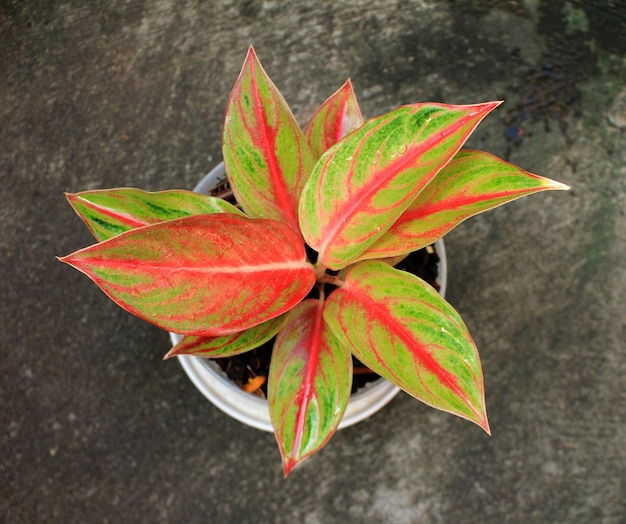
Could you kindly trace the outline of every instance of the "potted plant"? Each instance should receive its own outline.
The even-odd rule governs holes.
[[[194,347],[187,347],[182,335],[170,332],[170,338],[174,347],[164,358],[175,355],[190,380],[209,401],[229,416],[247,425],[264,431],[273,432],[267,398],[267,379],[272,350],[275,337],[267,341],[259,340],[259,345],[254,350],[226,357],[210,358],[216,351],[215,347],[204,348],[192,342]],[[353,358],[355,364],[353,368],[352,393],[337,429],[345,428],[364,420],[381,409],[399,393],[400,388],[375,374]],[[432,285],[444,298],[447,284],[447,260],[443,238],[433,244],[410,254],[398,267],[410,271]],[[223,162],[221,162],[196,184],[194,192],[219,196],[232,202],[234,197],[228,183]]]
[[[132,188],[82,192],[66,197],[100,242],[59,259],[89,276],[115,303],[141,318],[185,337],[168,355],[187,353],[212,357],[237,354],[275,337],[267,388],[271,420],[282,457],[284,474],[321,448],[335,432],[349,401],[353,355],[375,372],[427,404],[472,421],[489,433],[481,367],[477,349],[461,317],[434,289],[416,276],[393,267],[404,257],[438,239],[468,217],[537,191],[568,189],[564,184],[529,173],[486,153],[460,149],[477,124],[501,102],[460,105],[425,103],[406,105],[364,123],[350,81],[321,105],[302,132],[286,103],[250,48],[229,100],[224,123],[223,153],[227,177],[241,210],[224,200],[183,190],[149,193]]]

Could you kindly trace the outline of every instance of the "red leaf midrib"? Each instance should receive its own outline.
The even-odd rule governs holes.
[[[364,304],[371,313],[385,325],[394,327],[389,331],[401,339],[417,360],[433,375],[437,377],[440,383],[448,386],[451,391],[457,396],[465,400],[466,404],[477,416],[482,417],[474,408],[472,404],[454,376],[446,370],[442,368],[428,350],[426,345],[421,344],[417,344],[411,333],[403,325],[396,321],[394,316],[384,304],[374,301],[370,295],[360,288],[347,284],[341,289],[347,293],[353,295],[356,301]],[[393,372],[389,367],[384,365],[384,359],[380,358],[380,353],[374,348],[372,348],[372,353],[381,364],[390,372]],[[430,305],[422,301],[421,304],[431,307]],[[429,389],[424,385],[425,389]]]
[[[319,364],[319,356],[321,344],[323,299],[319,299],[313,312],[313,325],[307,339],[310,342],[307,353],[308,359],[306,365],[305,376],[300,390],[301,400],[296,417],[296,428],[294,441],[292,449],[292,459],[294,451],[298,452],[301,446],[306,422],[306,416],[308,407],[313,397],[314,390],[313,385]]]
[[[99,269],[133,269],[141,268],[147,270],[155,270],[149,273],[160,274],[187,272],[189,273],[224,274],[242,275],[255,273],[290,272],[297,272],[308,268],[313,274],[313,267],[306,260],[298,261],[289,261],[265,264],[241,266],[230,265],[226,266],[212,266],[200,265],[196,266],[166,265],[162,263],[156,264],[146,264],[139,260],[112,260],[106,257],[91,257],[87,259],[67,257],[64,257],[66,261],[74,265],[85,267],[96,267]]]
[[[276,149],[276,139],[277,131],[268,124],[267,116],[264,110],[264,105],[259,93],[256,64],[253,61],[251,69],[251,83],[253,87],[254,99],[254,113],[257,121],[261,123],[260,128],[261,140],[257,144],[264,153],[270,175],[270,179],[275,197],[279,207],[284,214],[289,224],[297,230],[298,222],[297,216],[295,213],[295,205],[290,198],[285,184],[285,180],[279,166]],[[276,108],[273,103],[270,107],[275,111],[277,121],[280,121],[280,116]],[[251,136],[255,136],[252,131]]]
[[[78,196],[73,195],[68,197],[70,201],[75,200],[90,209],[98,212],[103,215],[116,219],[132,228],[143,227],[141,226],[149,225],[149,222],[137,219],[127,214],[116,212],[107,207],[82,198]]]
[[[417,219],[424,218],[430,215],[444,211],[452,211],[484,201],[488,201],[519,196],[524,196],[529,190],[527,189],[519,189],[519,190],[494,193],[487,195],[488,198],[484,198],[485,195],[477,195],[460,198],[456,195],[448,199],[443,200],[436,204],[428,204],[408,210],[399,217],[396,223],[398,225],[402,224],[408,221],[413,221]],[[540,187],[529,191],[541,191]]]

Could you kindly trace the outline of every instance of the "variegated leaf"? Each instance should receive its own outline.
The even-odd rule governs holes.
[[[439,173],[416,198],[410,206],[381,238],[364,252],[359,258],[364,259],[391,257],[408,253],[428,245],[442,237],[465,219],[508,202],[540,191],[570,189],[565,184],[527,172],[516,166],[482,151],[460,151]]]
[[[60,259],[85,273],[116,303],[130,312],[169,331],[183,334],[206,335],[223,335],[244,330],[278,316],[292,308],[304,298],[315,282],[313,267],[307,262],[303,243],[290,227],[277,221],[245,218],[231,213],[191,216],[134,229]]]
[[[336,430],[346,408],[350,396],[352,377],[352,362],[350,353],[328,329],[322,320],[323,300],[307,299],[290,312],[285,325],[277,337],[272,356],[268,382],[268,399],[272,423],[281,452],[285,477],[293,467],[322,447]]]
[[[354,261],[371,245],[386,232],[422,190],[452,158],[485,115],[497,106],[499,101],[475,105],[458,106],[430,103],[403,106],[387,114],[369,121],[328,150],[319,160],[302,194],[299,211],[302,232],[307,243],[318,251],[321,263],[332,269],[341,269]]]
[[[484,400],[483,376],[477,349],[459,314],[430,286],[410,273],[398,270],[381,261],[358,262],[339,275],[345,283],[328,297],[324,311],[324,319],[341,342],[348,347],[355,356],[369,368],[397,385],[426,404],[471,420],[489,432]]]
[[[363,125],[364,122],[350,79],[343,86],[326,100],[316,111],[305,128],[304,132],[311,149],[316,160],[328,149],[351,132]]]
[[[158,192],[148,192],[133,188],[115,188],[117,189],[85,191],[73,194],[66,194],[69,203],[81,218],[98,241],[102,241],[129,230],[151,224],[197,214],[228,213],[243,214],[236,207],[221,199],[184,190],[173,190]]]
[[[253,217],[274,219],[289,224],[295,231],[299,231],[297,208],[301,191],[313,168],[314,160],[309,146],[285,100],[266,74],[251,46],[240,75],[232,91],[228,104],[224,126],[223,153],[227,175],[238,202],[247,214]]]
[[[240,332],[219,336],[201,336],[189,335],[185,336],[165,355],[164,360],[179,355],[190,355],[207,358],[221,358],[235,356],[257,348],[274,337],[283,325],[285,320],[285,314],[252,327]]]

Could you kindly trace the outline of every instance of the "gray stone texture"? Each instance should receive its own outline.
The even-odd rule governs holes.
[[[0,364],[0,521],[10,523],[60,522],[371,523],[622,523],[626,521],[626,149],[624,115],[626,5],[623,1],[502,0],[276,1],[245,0],[32,1],[0,2],[0,214],[2,357]],[[337,433],[326,448],[284,480],[274,437],[234,422],[207,402],[186,378],[176,361],[161,361],[169,346],[167,334],[119,310],[88,279],[54,259],[93,242],[64,199],[62,192],[130,185],[150,190],[192,186],[220,159],[221,125],[226,101],[250,42],[301,122],[350,75],[365,114],[372,117],[403,103],[429,100],[463,104],[502,98],[507,101],[481,125],[468,144],[572,185],[572,191],[537,194],[467,221],[447,236],[450,271],[448,300],[463,314],[482,354],[492,438],[470,423],[431,409],[403,394],[370,420]]]

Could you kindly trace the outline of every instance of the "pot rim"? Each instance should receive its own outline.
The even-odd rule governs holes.
[[[246,425],[268,432],[273,432],[267,400],[245,392],[230,380],[217,364],[209,359],[185,355],[177,357],[183,369],[197,389],[220,410]],[[338,427],[342,429],[355,424],[369,417],[380,410],[400,392],[400,388],[385,379],[381,378],[374,382],[367,384],[351,396],[345,413]],[[194,192],[207,194],[217,183],[226,179],[224,165],[222,161],[206,175],[194,188]],[[440,259],[438,280],[440,285],[440,294],[444,298],[447,284],[447,261],[444,241],[440,239],[434,243]],[[170,333],[171,342],[175,345],[183,338],[180,334]]]

